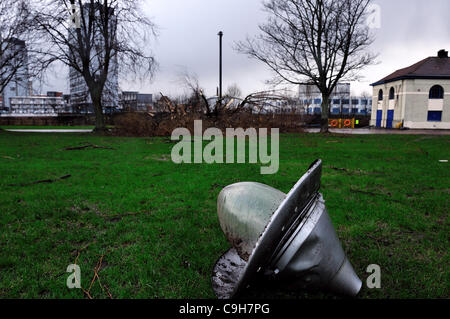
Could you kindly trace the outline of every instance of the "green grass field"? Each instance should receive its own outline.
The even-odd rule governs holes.
[[[1,132],[0,141],[0,298],[88,298],[81,289],[68,290],[66,267],[75,262],[81,267],[82,288],[88,290],[97,265],[99,278],[89,291],[92,298],[171,298],[214,298],[209,278],[214,263],[229,246],[219,226],[216,211],[216,196],[225,185],[242,181],[261,182],[287,192],[315,159],[322,158],[324,163],[321,189],[330,215],[345,250],[356,271],[364,283],[360,298],[450,298],[450,290],[448,245],[450,236],[449,215],[450,172],[448,163],[439,163],[443,159],[450,159],[450,136],[375,135],[359,136],[291,134],[280,137],[280,169],[276,175],[260,175],[260,164],[173,164],[169,158],[173,144],[166,138],[133,138],[101,137],[88,134],[42,134]],[[365,271],[369,263],[381,266],[381,289],[368,289],[365,284],[368,275]],[[274,296],[285,298],[333,298],[327,294],[315,294],[274,292]],[[69,151],[63,149],[87,144],[114,148],[91,148]],[[54,183],[25,184],[44,179],[58,179]],[[57,178],[71,174],[70,178]]]

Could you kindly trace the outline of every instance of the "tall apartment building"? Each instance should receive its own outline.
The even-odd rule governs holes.
[[[75,113],[93,113],[93,106],[88,87],[82,75],[71,67],[69,71],[70,91],[70,103]],[[119,105],[118,67],[118,63],[117,56],[114,56],[109,66],[109,70],[102,98],[102,104],[105,112],[106,112],[116,109]],[[84,4],[83,9],[88,24],[89,22],[89,16],[90,4]],[[97,68],[99,62],[93,53],[91,64],[91,69]],[[98,41],[99,46],[103,48],[102,42],[103,40],[99,34],[94,36],[94,41]],[[99,16],[100,8],[97,6],[95,9],[97,19]],[[113,18],[110,23],[118,23]],[[69,36],[75,34],[74,28]],[[75,35],[71,38],[75,41]]]
[[[18,96],[29,96],[29,87],[30,83],[29,79],[28,62],[28,53],[25,41],[13,38],[8,43],[4,43],[5,46],[3,54],[4,57],[10,55],[14,57],[11,59],[10,66],[0,71],[0,76],[5,78],[11,75],[14,69],[15,73],[3,89],[1,96],[1,100],[2,102],[0,106],[4,111],[8,112],[11,107],[11,98]]]

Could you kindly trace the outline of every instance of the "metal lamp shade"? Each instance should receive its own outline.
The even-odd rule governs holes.
[[[214,291],[219,298],[229,298],[238,297],[243,290],[249,287],[257,273],[269,280],[273,280],[286,287],[297,289],[321,289],[352,296],[358,293],[362,285],[345,255],[327,212],[323,198],[319,192],[322,162],[318,160],[312,164],[307,173],[301,178],[287,195],[269,186],[257,183],[239,183],[228,186],[221,191],[218,200],[218,214],[221,227],[233,247],[220,258],[214,267],[212,281]]]

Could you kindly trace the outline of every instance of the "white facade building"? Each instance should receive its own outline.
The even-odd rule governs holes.
[[[10,110],[7,115],[10,116],[25,116],[29,117],[44,116],[56,116],[61,113],[64,113],[68,111],[68,106],[62,96],[61,94],[57,96],[19,96],[10,98]]]
[[[299,86],[299,101],[301,105],[304,109],[306,114],[321,114],[322,95],[318,87],[313,84],[303,84]],[[350,108],[350,83],[338,83],[336,87],[333,91],[330,97],[330,108],[332,114],[334,110],[344,108]]]
[[[119,110],[128,111],[132,111],[147,112],[154,111],[153,104],[153,94],[148,94],[140,93],[136,91],[123,91],[120,95],[120,103]]]
[[[395,72],[377,82],[372,84],[373,88],[373,102],[374,106],[371,116],[371,125],[377,127],[392,128],[431,129],[450,129],[450,59],[447,51],[443,50],[438,52],[438,56],[429,57],[413,65]]]
[[[341,109],[335,105],[343,104],[342,114],[353,114],[366,115],[371,114],[372,106],[372,97],[351,96],[349,100],[341,101],[341,102],[332,100],[332,104],[331,113],[334,114],[340,114]]]
[[[7,112],[2,112],[0,116],[9,117],[11,116],[16,117],[34,117],[57,116],[64,113],[73,113],[67,98],[63,96],[62,92],[52,92],[47,92],[47,95],[39,95],[17,96],[9,97],[10,105]]]

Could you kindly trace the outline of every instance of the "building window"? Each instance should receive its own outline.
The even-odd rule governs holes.
[[[429,96],[430,99],[443,99],[444,95],[444,89],[439,85],[435,85],[430,89]]]
[[[442,111],[428,111],[428,118],[427,120],[431,122],[441,122],[442,120]]]
[[[392,87],[390,90],[389,94],[389,98],[390,100],[394,100],[395,96],[395,89]]]
[[[317,105],[322,103],[322,100],[320,99],[314,99],[314,104],[316,104]]]
[[[338,99],[334,99],[333,102],[334,105],[339,105],[340,104],[340,100]]]
[[[379,92],[378,97],[378,101],[382,101],[383,99],[383,90],[380,89]]]

